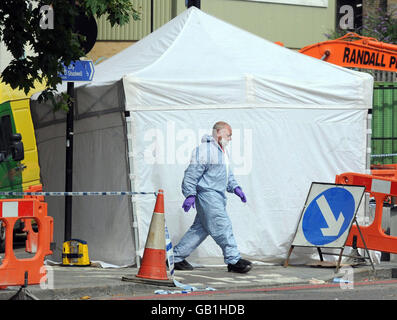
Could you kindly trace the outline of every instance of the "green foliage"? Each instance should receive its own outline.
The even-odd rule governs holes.
[[[363,26],[361,34],[364,36],[371,37],[375,38],[380,41],[390,43],[397,43],[397,20],[395,17],[395,11],[386,11],[381,8],[376,8],[371,10],[367,14],[363,16]]]
[[[87,0],[83,2],[83,6],[87,9],[87,11],[98,17],[108,13],[108,19],[112,27],[117,24],[119,25],[123,25],[129,22],[130,13],[135,21],[140,19],[140,14],[134,7],[130,0]]]
[[[20,89],[27,93],[33,88],[35,81],[46,83],[48,88],[39,96],[39,101],[52,100],[56,109],[61,108],[67,110],[66,95],[62,99],[55,101],[56,86],[63,82],[57,74],[63,71],[62,63],[69,65],[71,61],[78,59],[84,55],[81,45],[85,38],[81,35],[73,32],[72,27],[79,10],[83,10],[88,16],[94,15],[98,17],[105,15],[112,26],[116,24],[121,25],[128,23],[131,16],[135,21],[140,18],[139,13],[133,6],[130,0],[82,0],[78,1],[81,8],[72,5],[72,1],[60,0],[48,0],[36,1],[38,6],[32,7],[31,1],[0,0],[0,38],[14,58],[1,74],[2,81],[8,84],[14,89]],[[45,29],[40,27],[41,14],[39,9],[45,5],[51,5],[54,11],[54,29]],[[34,53],[29,55],[24,54],[29,47]]]

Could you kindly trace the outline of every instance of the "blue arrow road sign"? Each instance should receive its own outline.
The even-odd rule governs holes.
[[[90,60],[75,60],[77,61],[72,61],[70,65],[68,66],[64,66],[64,73],[59,75],[63,81],[70,81],[68,82],[77,81],[90,81],[93,79],[94,73],[94,66],[92,61]]]
[[[317,246],[324,245],[332,242],[339,238],[346,230],[350,226],[355,214],[355,201],[353,195],[346,189],[337,187],[333,187],[317,195],[310,203],[305,211],[302,222],[302,227],[303,233],[308,242]]]

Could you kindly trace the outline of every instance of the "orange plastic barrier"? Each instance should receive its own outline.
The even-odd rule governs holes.
[[[166,266],[165,228],[164,205],[164,199],[163,190],[160,189],[158,193],[152,218],[146,243],[141,266],[139,272],[135,277],[156,280],[168,280]]]
[[[34,253],[37,251],[38,241],[38,233],[33,230],[31,222],[32,222],[31,219],[24,219],[24,227],[23,231],[27,233],[27,237],[25,243],[25,251],[29,253]],[[24,192],[42,192],[42,185],[37,185],[35,186],[31,186]],[[40,201],[44,201],[44,196],[37,196],[25,195],[24,198],[27,199],[36,199]]]
[[[371,174],[373,175],[386,177],[390,178],[397,179],[397,164],[386,164],[382,165],[371,165]]]
[[[365,186],[365,191],[370,193],[375,199],[376,204],[374,221],[368,226],[360,226],[361,233],[368,249],[392,253],[397,253],[397,237],[386,235],[381,226],[382,221],[383,207],[384,201],[388,199],[391,196],[397,196],[397,179],[388,178],[380,176],[354,173],[344,173],[336,176],[335,183],[340,184],[358,185]],[[366,248],[362,240],[357,226],[353,225],[345,245],[352,246],[353,241],[353,237],[356,237],[357,243],[357,247]]]
[[[0,200],[0,219],[4,222],[6,230],[5,249],[5,255],[0,268],[0,289],[10,286],[20,286],[25,284],[25,274],[28,274],[27,284],[38,284],[45,279],[45,275],[40,271],[44,264],[44,259],[46,255],[52,254],[51,243],[53,240],[53,218],[47,215],[47,203],[41,201],[32,198],[28,199],[8,199]],[[17,259],[14,254],[13,247],[13,229],[17,220],[22,218],[34,218],[38,226],[38,245],[36,254],[33,258],[23,259]]]
[[[41,192],[43,191],[41,183],[40,185],[30,186],[27,190],[26,188],[25,192]],[[25,195],[24,198],[25,199],[36,199],[40,201],[44,201],[44,196],[29,195]]]
[[[33,230],[32,224],[32,220],[30,219],[24,219],[24,226],[23,230],[27,235],[25,243],[25,251],[29,253],[35,253],[37,252],[38,240],[38,233]]]

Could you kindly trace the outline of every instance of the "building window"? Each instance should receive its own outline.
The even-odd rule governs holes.
[[[11,141],[12,133],[12,128],[11,119],[9,115],[5,115],[0,118],[0,151],[3,152],[8,153],[9,147]]]

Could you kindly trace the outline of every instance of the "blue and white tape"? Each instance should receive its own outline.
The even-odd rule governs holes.
[[[165,229],[166,247],[166,253],[169,269],[171,277],[174,279],[174,257],[172,244],[168,230],[167,226],[165,224]]]
[[[388,154],[377,154],[371,155],[371,158],[380,157],[392,157],[397,156],[397,153],[392,153]]]
[[[149,194],[157,196],[157,192],[139,192],[121,191],[117,192],[117,191],[110,192],[106,191],[99,191],[97,192],[0,192],[0,196],[122,196],[145,195],[149,195]]]
[[[155,294],[169,294],[184,293],[188,293],[196,291],[216,291],[216,289],[210,287],[200,288],[194,287],[190,285],[186,284],[183,284],[176,280],[174,274],[174,259],[173,248],[172,244],[166,223],[165,225],[166,250],[168,264],[169,268],[169,271],[173,281],[176,287],[183,289],[181,290],[157,290],[156,289]]]

